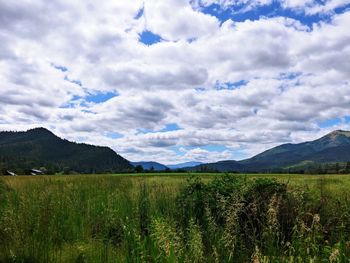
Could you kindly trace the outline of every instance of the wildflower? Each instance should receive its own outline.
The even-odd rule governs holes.
[[[320,218],[319,214],[315,214],[313,218],[314,223],[319,223],[320,222]]]
[[[253,252],[251,259],[252,263],[260,263],[261,261],[262,255],[257,245],[255,248],[254,254]]]
[[[269,224],[271,227],[279,225],[278,224],[278,217],[277,219],[279,205],[280,201],[278,197],[275,194],[271,199],[271,200],[268,206],[268,212],[267,210],[268,220]]]
[[[340,253],[339,249],[334,249],[331,254],[329,258],[329,261],[332,262],[337,262],[339,258],[340,254]]]

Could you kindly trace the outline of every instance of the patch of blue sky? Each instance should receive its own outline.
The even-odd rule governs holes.
[[[190,43],[191,43],[197,40],[198,39],[194,37],[192,38],[187,39],[187,42]]]
[[[184,154],[189,151],[195,149],[199,148],[210,152],[219,152],[227,150],[227,147],[223,145],[207,144],[209,145],[197,146],[176,146],[177,148],[178,153],[183,155]]]
[[[223,145],[206,145],[199,148],[206,150],[210,152],[219,152],[227,150],[227,147]]]
[[[70,80],[68,76],[65,76],[64,80],[65,80],[74,84],[78,85],[82,87],[83,85],[81,81],[79,80],[75,80],[71,79]]]
[[[209,145],[201,146],[174,146],[169,149],[173,150],[177,155],[181,156],[185,155],[188,151],[198,148],[205,150],[209,152],[219,152],[230,151],[232,154],[232,158],[229,159],[232,160],[241,160],[246,158],[249,157],[243,150],[237,149],[239,150],[235,149],[234,150],[229,148],[224,145],[220,145],[210,144]]]
[[[224,145],[218,145],[220,144],[214,145],[215,144],[212,144],[208,145],[200,147],[202,149],[206,150],[210,152],[219,152],[230,151],[232,154],[233,160],[240,160],[244,159],[248,157],[246,153],[242,150],[236,149],[231,149]]]
[[[221,82],[217,80],[214,86],[215,89],[218,90],[233,90],[241,87],[246,85],[249,82],[245,80],[241,80],[236,82],[230,83],[232,82],[227,82],[221,83]]]
[[[178,124],[174,123],[168,123],[170,124],[166,124],[166,126],[162,129],[158,131],[162,132],[166,132],[173,131],[181,130],[183,129],[179,127]]]
[[[77,108],[75,107],[81,103],[81,97],[76,95],[74,95],[71,99],[71,100],[65,103],[58,108]]]
[[[118,93],[114,92],[96,92],[98,93],[89,94],[85,96],[82,96],[74,95],[70,101],[61,106],[61,108],[74,108],[78,105],[85,107],[87,107],[89,103],[93,103],[97,104],[105,102],[114,97],[118,96]]]
[[[182,150],[186,148],[179,146],[171,146],[167,149],[171,150],[176,153],[176,155],[180,156],[184,156],[186,152],[187,151]]]
[[[83,97],[79,96],[74,96],[71,101],[74,101],[81,100],[85,102],[102,103],[114,97],[118,96],[120,95],[116,92],[103,92],[97,91],[99,92],[93,92]],[[68,76],[65,76],[64,80],[68,81],[81,87],[83,87],[83,83],[79,80],[70,79]]]
[[[347,116],[346,116],[335,118],[329,119],[324,121],[318,122],[318,126],[321,128],[327,128],[332,127],[343,124],[349,124],[350,122],[350,115]]]
[[[81,111],[85,113],[94,114],[96,115],[97,113],[87,109],[82,109]]]
[[[142,134],[155,133],[156,131],[149,129],[141,128],[139,128],[135,131],[137,131],[136,134]]]
[[[63,105],[59,106],[59,108],[64,109],[72,108],[76,108],[76,106],[77,104],[70,101],[71,102],[64,103]]]
[[[281,80],[281,84],[279,87],[279,89],[281,92],[282,93],[289,89],[292,85],[293,87],[297,86],[300,86],[300,78],[303,74],[304,73],[296,72],[288,72],[284,73],[280,73],[278,77],[277,76],[277,80]]]
[[[334,9],[334,13],[339,14],[346,12],[350,10],[350,4],[349,4],[342,6]]]
[[[276,79],[283,80],[292,80],[297,78],[301,76],[302,74],[302,72],[283,72],[285,73],[280,73],[278,78]]]
[[[233,159],[237,161],[246,159],[252,157],[251,155],[248,155],[246,151],[242,150],[233,150],[232,153]]]
[[[125,137],[121,134],[116,132],[107,132],[106,135],[106,137],[113,139],[117,139]]]
[[[146,45],[152,45],[161,42],[162,40],[161,36],[158,35],[148,30],[146,30],[139,34],[139,41]]]
[[[196,86],[195,91],[200,92],[204,92],[206,89],[202,87],[197,87]]]
[[[134,20],[135,18],[136,20],[141,18],[143,16],[144,12],[144,7],[142,7],[137,13],[135,17],[134,16]]]
[[[53,63],[50,64],[56,69],[62,72],[67,72],[68,70],[68,68],[60,65],[57,65]]]
[[[294,19],[299,21],[303,24],[311,28],[312,25],[321,21],[329,21],[334,13],[338,14],[343,13],[349,9],[350,5],[343,6],[336,9],[329,13],[306,14],[301,10],[287,9],[282,6],[280,1],[274,1],[269,5],[263,5],[248,9],[247,9],[245,4],[232,6],[224,9],[218,4],[214,4],[204,7],[202,7],[200,11],[206,14],[209,14],[218,18],[221,23],[222,23],[230,19],[237,22],[242,22],[248,20],[257,20],[263,17],[286,17]],[[323,1],[319,1],[323,4]]]
[[[140,133],[145,134],[150,133],[165,132],[181,130],[183,129],[180,127],[175,123],[168,123],[170,124],[166,124],[162,129],[158,130],[147,129],[143,128],[137,129],[137,132]]]
[[[330,119],[323,121],[319,122],[318,125],[321,128],[327,128],[335,126],[341,124],[342,122],[341,118],[333,118],[335,119]]]
[[[90,94],[84,97],[83,99],[88,102],[98,103],[102,103],[107,101],[119,95],[115,92],[98,92],[96,93]]]

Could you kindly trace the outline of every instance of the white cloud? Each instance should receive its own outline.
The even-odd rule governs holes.
[[[0,129],[21,129],[44,126],[69,139],[110,146],[131,160],[152,160],[171,163],[195,160],[208,162],[223,159],[242,158],[284,142],[298,142],[322,135],[331,129],[319,127],[319,122],[350,115],[350,65],[347,59],[350,55],[350,34],[348,28],[350,21],[350,12],[333,15],[331,21],[319,23],[310,28],[293,19],[280,17],[263,18],[253,21],[236,22],[229,20],[220,25],[217,19],[193,9],[187,1],[141,1],[121,1],[104,3],[59,1],[43,2],[18,1],[13,3],[0,0]],[[150,46],[139,43],[139,35],[145,28],[167,40]],[[117,96],[100,103],[85,100],[89,93],[116,92]],[[266,5],[270,1],[221,1],[221,5],[236,4]],[[296,1],[284,1],[285,6],[298,9],[303,3]],[[182,129],[174,131],[163,131],[169,123],[175,123]],[[345,2],[328,1],[323,8],[342,6]],[[109,133],[120,133],[123,137],[115,139],[107,137]],[[136,15],[144,5],[144,16],[135,20]],[[346,122],[338,123],[337,128],[349,128]],[[315,5],[303,1],[307,11]],[[221,83],[221,90],[215,89],[216,83]],[[214,150],[204,149],[211,144]],[[66,71],[55,67],[66,67]],[[182,149],[180,153],[173,149]]]
[[[312,6],[315,4],[315,0],[282,0],[281,3],[281,5],[285,8],[299,9]]]
[[[339,8],[346,7],[350,2],[349,0],[326,0],[322,1],[312,0],[280,0],[279,2],[282,7],[286,9],[290,9],[310,15],[321,14],[326,14],[333,13],[335,9]],[[219,5],[221,9],[225,10],[229,8],[235,9],[240,8],[238,12],[243,13],[251,10],[258,7],[271,5],[275,1],[271,0],[191,0],[192,5],[195,9],[199,9],[203,7],[207,7],[213,4]]]
[[[344,7],[349,4],[350,4],[350,1],[348,0],[329,0],[323,5],[316,5],[307,12],[311,14],[318,13],[327,13],[332,12],[337,8]]]
[[[155,0],[145,1],[144,9],[144,13],[146,24],[146,28],[151,31],[162,36],[165,39],[174,41],[182,39],[191,39],[213,34],[219,28],[219,22],[215,17],[209,16],[197,11],[193,10],[186,0],[165,0],[161,1]]]
[[[244,7],[239,11],[241,12],[245,12],[257,7],[262,6],[270,5],[273,1],[274,0],[195,0],[191,1],[193,7],[196,8],[204,7],[209,6],[213,4],[218,4],[221,8],[225,9],[235,7]]]

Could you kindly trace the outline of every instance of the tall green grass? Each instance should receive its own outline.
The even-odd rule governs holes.
[[[88,176],[18,177],[0,177],[0,263],[15,262],[153,262],[348,262],[350,255],[350,208],[348,191],[350,184],[350,176],[346,176],[256,175],[206,175],[202,177],[195,177],[188,175],[159,175],[135,176],[92,175]]]

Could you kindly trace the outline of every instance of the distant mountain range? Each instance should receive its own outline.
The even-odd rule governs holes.
[[[309,169],[318,167],[327,163],[343,163],[350,162],[350,132],[348,131],[337,130],[319,139],[313,141],[296,144],[285,144],[275,147],[246,160],[238,161],[231,160],[199,165],[194,167],[186,168],[190,171],[210,171],[210,170],[223,172],[227,171],[248,172],[266,172],[273,171],[277,172],[290,171],[301,171],[305,169]]]
[[[191,161],[193,162],[186,162],[177,164],[169,165],[165,165],[168,167],[173,170],[180,169],[188,167],[192,167],[197,166],[203,164],[202,162],[197,162]]]
[[[157,162],[148,161],[144,161],[142,162],[131,162],[131,164],[135,167],[139,165],[143,167],[143,169],[148,170],[152,170],[152,169],[156,171],[164,171],[168,169],[172,170],[176,170],[184,168],[188,168],[196,166],[203,164],[204,163],[198,162],[188,162],[176,164],[169,165],[165,165]]]
[[[133,167],[128,161],[109,148],[84,144],[80,144],[61,139],[48,130],[43,128],[37,128],[23,132],[0,132],[0,171],[9,170],[21,174],[25,173],[29,170],[34,168],[39,169],[45,169],[49,173],[62,172],[95,173],[120,172],[125,171],[132,171]]]
[[[0,173],[14,172],[18,174],[32,173],[31,169],[42,169],[49,173],[63,172],[68,173],[95,173],[126,172],[133,171],[137,165],[141,165],[145,170],[164,171],[168,169],[176,169],[202,164],[197,162],[191,162],[168,166],[155,162],[130,162],[107,147],[96,146],[72,142],[60,138],[45,128],[36,128],[23,132],[12,132],[8,131],[0,132]]]
[[[9,171],[20,173],[27,173],[34,169],[44,169],[49,173],[63,172],[92,173],[134,172],[136,166],[140,165],[146,170],[164,171],[168,169],[184,169],[188,171],[253,172],[301,172],[308,169],[314,169],[331,164],[339,163],[350,170],[350,132],[339,130],[332,132],[321,138],[313,141],[296,144],[284,144],[265,151],[249,159],[239,161],[228,160],[205,164],[198,162],[189,162],[172,165],[165,165],[155,162],[130,162],[109,148],[71,142],[58,137],[48,130],[43,128],[37,128],[23,132],[0,132],[0,174]]]
[[[135,167],[139,165],[145,170],[163,171],[164,171],[169,168],[166,166],[157,162],[131,162],[131,164]]]

